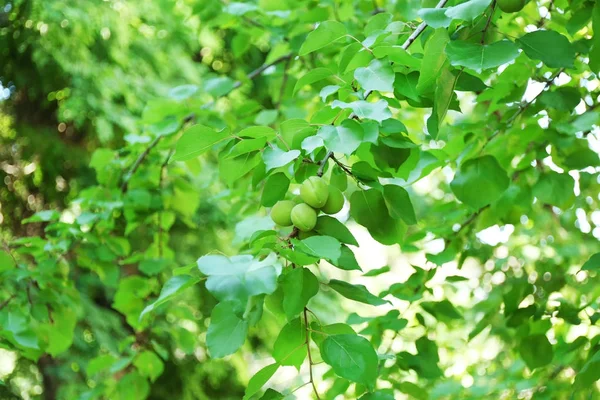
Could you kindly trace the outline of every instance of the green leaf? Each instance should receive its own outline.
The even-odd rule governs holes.
[[[581,269],[582,270],[589,270],[593,271],[596,270],[600,270],[600,253],[596,253],[591,256],[583,265]]]
[[[451,65],[469,68],[480,73],[483,71],[494,68],[507,63],[515,59],[519,54],[518,48],[510,40],[502,40],[488,45],[484,45],[463,41],[456,40],[448,43],[445,50]]]
[[[164,363],[154,352],[150,351],[143,351],[137,355],[133,363],[136,368],[141,375],[150,379],[151,382],[153,382],[163,373],[164,367]]]
[[[326,325],[321,325],[317,322],[313,322],[311,327],[313,328],[313,332],[311,332],[311,336],[313,341],[320,347],[323,342],[327,336],[332,335],[338,335],[345,334],[356,335],[356,333],[351,326],[343,323],[337,323]]]
[[[329,260],[333,265],[341,269],[350,271],[351,270],[357,270],[362,271],[356,259],[354,254],[351,249],[344,245],[342,245],[341,249],[341,253],[340,257],[336,260]]]
[[[417,223],[414,209],[407,191],[402,187],[395,185],[385,185],[383,188],[383,196],[391,217],[397,219],[402,219],[407,224],[411,225]]]
[[[393,92],[394,76],[394,72],[389,62],[382,61],[375,59],[367,67],[357,68],[354,73],[354,77],[365,91],[371,91],[376,90],[382,92]]]
[[[232,185],[251,171],[261,163],[260,152],[253,152],[232,158],[221,158],[219,161],[219,174],[223,181],[229,185]]]
[[[56,356],[66,351],[72,345],[74,336],[75,327],[77,323],[77,316],[70,310],[62,308],[58,310],[54,310],[53,315],[54,322],[46,325],[46,331],[48,343],[44,351],[53,356]]]
[[[360,397],[359,400],[394,400],[394,398],[393,393],[386,392],[382,391],[378,391],[376,392],[368,393]]]
[[[479,209],[497,200],[508,187],[510,182],[508,177],[505,172],[494,157],[490,155],[486,155],[481,157],[469,160],[464,163],[457,172],[450,185],[453,192],[460,201],[476,209]]]
[[[355,285],[342,281],[333,279],[329,282],[328,286],[343,296],[349,299],[359,302],[376,306],[381,305],[389,303],[388,302],[370,293],[364,285]]]
[[[425,45],[424,53],[421,70],[416,88],[418,92],[422,94],[430,92],[434,90],[437,78],[444,65],[447,61],[447,57],[445,53],[446,44],[450,41],[447,30],[443,28],[440,28],[435,30]]]
[[[335,21],[324,21],[318,25],[318,26],[314,31],[310,32],[299,50],[299,56],[303,56],[324,47],[346,35],[346,28],[342,23]]]
[[[440,127],[444,121],[446,114],[455,95],[454,91],[459,75],[452,74],[449,69],[444,68],[441,72],[436,82],[436,86],[434,96],[434,105],[432,114],[429,120],[433,119],[430,125],[428,124],[429,133],[433,138],[437,138]]]
[[[280,286],[283,291],[283,309],[289,321],[297,316],[304,308],[309,303],[307,302],[319,292],[319,282],[315,275],[310,270],[306,268],[299,267],[294,269],[287,273],[282,275],[280,279]]]
[[[395,82],[395,91],[403,96],[418,102],[420,101],[420,96],[417,90],[417,85],[419,77],[419,72],[413,72],[407,75],[403,74],[397,74]]]
[[[15,268],[16,266],[14,261],[10,254],[4,251],[5,250],[0,250],[0,273],[7,270]]]
[[[284,399],[284,395],[270,388],[269,388],[260,399],[261,400],[280,400]]]
[[[391,270],[389,266],[385,266],[380,268],[370,270],[363,274],[364,277],[371,277],[378,276]]]
[[[232,158],[246,154],[255,151],[261,150],[265,147],[266,143],[266,139],[264,138],[253,139],[249,139],[240,141],[236,144],[228,151],[224,155],[225,158]]]
[[[521,342],[519,346],[519,352],[529,369],[533,370],[533,369],[545,366],[551,362],[553,358],[553,350],[552,346],[545,335],[541,334],[526,337]]]
[[[574,121],[566,122],[558,122],[555,126],[558,131],[562,133],[574,135],[580,132],[588,132],[596,125],[600,122],[600,113],[593,111],[588,111],[578,116]]]
[[[319,95],[321,98],[322,102],[326,102],[327,98],[331,95],[338,92],[340,88],[340,86],[336,85],[327,85],[329,86],[325,86],[320,92]]]
[[[547,107],[556,109],[560,111],[571,112],[578,105],[581,100],[581,96],[577,88],[569,87],[561,87],[551,91],[544,91],[539,97],[540,103]]]
[[[225,76],[221,76],[223,77],[219,77],[206,80],[203,85],[203,90],[215,97],[220,97],[226,95],[234,89],[234,85],[235,83],[232,79]]]
[[[24,219],[20,222],[23,224],[37,222],[46,222],[57,221],[60,217],[60,213],[55,210],[45,210],[36,212],[33,216]]]
[[[438,302],[423,302],[419,305],[427,312],[432,315],[437,319],[443,322],[463,318],[462,314],[454,307],[454,305],[447,300],[445,300]]]
[[[329,236],[311,236],[299,242],[298,249],[310,255],[327,260],[337,260],[341,255],[341,243],[336,239]]]
[[[268,382],[278,369],[281,364],[274,363],[264,367],[255,374],[249,381],[244,395],[243,400],[248,400],[255,394]]]
[[[175,153],[171,159],[172,162],[189,160],[195,158],[211,149],[214,145],[230,138],[231,138],[229,131],[225,129],[218,131],[203,125],[195,125],[183,132],[183,135],[177,142],[175,149]]]
[[[388,57],[388,59],[396,64],[409,67],[413,69],[419,69],[421,66],[421,61],[417,58],[413,56],[409,53],[401,46],[380,45],[374,48],[373,51],[374,55],[378,58]]]
[[[153,310],[160,305],[165,303],[174,297],[174,296],[197,282],[199,280],[188,275],[179,275],[171,278],[165,283],[161,291],[159,296],[156,300],[145,307],[141,313],[139,319],[143,318],[144,315]]]
[[[358,246],[358,243],[355,238],[346,226],[337,219],[333,217],[323,215],[318,217],[316,225],[314,229],[316,231],[320,234],[324,236],[329,236],[334,238],[340,241],[340,242],[356,246]]]
[[[316,68],[311,70],[300,78],[296,83],[293,92],[294,96],[298,91],[305,86],[327,78],[333,75],[332,71],[326,68]]]
[[[328,150],[345,154],[350,155],[359,147],[362,142],[364,135],[363,129],[359,123],[354,120],[344,120],[341,125],[337,126],[326,125],[320,128],[317,135],[322,138],[324,143]]]
[[[358,335],[346,334],[340,335],[329,335],[323,342],[320,347],[322,356],[324,361],[331,366],[336,374],[341,377],[351,381],[363,384],[371,390],[374,388],[377,377],[378,365],[378,359],[377,354],[370,343],[364,338]]]
[[[560,208],[565,209],[571,206],[575,200],[574,187],[575,182],[571,176],[565,173],[561,174],[554,172],[548,172],[543,174],[533,188],[533,193],[535,197],[539,199],[542,203],[554,205]]]
[[[278,172],[268,177],[263,190],[261,200],[261,205],[267,207],[271,207],[280,200],[284,199],[286,193],[287,193],[290,183],[289,179],[283,172]]]
[[[573,46],[566,37],[555,31],[539,30],[527,34],[517,40],[517,42],[529,58],[541,61],[549,67],[554,68],[571,68],[574,66],[575,54],[575,50]]]
[[[300,156],[301,152],[297,150],[284,151],[276,147],[274,148],[269,147],[264,150],[263,155],[263,159],[266,167],[266,171],[276,168],[284,166],[290,163]]]
[[[367,119],[374,120],[381,123],[382,121],[392,117],[390,110],[389,110],[387,101],[383,100],[378,100],[377,102],[373,103],[361,100],[348,103],[336,100],[331,104],[331,108],[351,109],[359,119]]]
[[[427,23],[427,25],[435,29],[440,28],[446,28],[451,24],[452,18],[447,16],[446,13],[447,9],[443,8],[423,8],[418,11],[418,15]]]
[[[210,323],[206,336],[206,343],[209,351],[212,358],[221,358],[237,351],[244,343],[246,338],[248,327],[248,322],[241,319],[236,313],[236,305],[230,302],[221,302],[216,305],[212,311]]]
[[[594,384],[594,383],[600,379],[600,351],[596,351],[594,355],[589,359],[579,371],[575,377],[574,386],[580,389],[591,388]]]
[[[384,197],[380,191],[376,189],[363,190],[354,191],[350,199],[351,206],[350,213],[356,222],[367,228],[373,238],[383,244],[390,245],[398,243],[401,241],[406,231],[406,226],[399,220],[391,218],[386,205]]]
[[[209,255],[201,257],[197,262],[200,272],[208,276],[206,287],[208,291],[221,301],[230,301],[238,306],[238,309],[245,309],[249,298],[262,294],[269,294],[275,292],[277,278],[281,271],[281,266],[277,261],[277,256],[273,253],[262,260],[255,259],[250,255],[238,255],[230,258],[218,255]]]
[[[592,71],[597,75],[600,71],[600,9],[600,4],[597,2],[595,2],[592,13],[592,25],[594,33],[592,40],[592,46],[590,50],[589,57],[589,66]]]
[[[302,324],[300,318],[296,318],[284,326],[274,343],[273,350],[273,357],[278,363],[284,366],[293,366],[299,369],[307,355],[307,348],[304,344],[306,343],[306,331]]]
[[[244,129],[238,132],[237,136],[244,138],[265,138],[266,140],[270,140],[276,137],[276,132],[271,128],[267,126],[253,126]]]
[[[445,12],[446,16],[452,19],[458,19],[463,20],[470,21],[481,15],[484,12],[491,2],[491,0],[470,0],[453,7],[449,7]]]

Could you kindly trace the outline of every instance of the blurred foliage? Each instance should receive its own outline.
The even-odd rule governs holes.
[[[9,0],[0,10],[0,215],[0,399],[238,399],[243,398],[480,399],[484,398],[587,399],[599,397],[600,360],[599,327],[600,211],[598,86],[600,8],[594,1],[531,0],[517,13],[504,13],[491,0],[399,1],[362,0],[225,2],[181,0],[123,1]],[[275,228],[264,207],[297,193],[301,183],[311,175],[321,175],[344,192],[348,204],[337,216],[353,233],[331,220],[316,228],[320,236],[299,239],[297,230]],[[354,253],[366,273],[356,270]]]

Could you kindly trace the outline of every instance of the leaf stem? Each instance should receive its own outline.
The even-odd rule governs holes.
[[[314,381],[313,373],[312,366],[313,368],[313,363],[310,346],[310,330],[308,326],[308,310],[305,306],[303,312],[305,325],[306,339],[305,343],[307,348],[307,352],[309,363],[309,372],[310,382],[313,388],[315,395],[318,400],[321,400]]]

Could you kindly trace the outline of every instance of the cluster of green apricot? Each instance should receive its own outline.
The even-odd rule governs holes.
[[[286,227],[292,225],[302,232],[306,232],[310,231],[315,227],[319,210],[327,214],[336,214],[341,210],[344,204],[344,197],[341,191],[337,188],[328,184],[323,178],[316,176],[312,176],[304,181],[300,188],[300,195],[293,200],[282,200],[276,203],[273,207],[270,214],[273,221],[278,225]]]
[[[526,0],[497,0],[497,4],[500,9],[504,12],[508,13],[512,13],[520,11],[523,9],[526,3]]]

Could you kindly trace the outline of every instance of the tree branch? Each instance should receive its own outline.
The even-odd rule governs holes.
[[[528,102],[520,106],[516,113],[515,113],[507,120],[503,129],[497,129],[487,140],[483,146],[482,150],[497,136],[502,132],[506,132],[508,128],[510,128],[519,115],[520,115],[538,99],[546,90],[550,88],[554,81],[566,68],[561,68],[557,73],[547,80],[545,85],[543,89],[533,98]]]
[[[124,193],[127,191],[129,182],[132,177],[137,170],[143,162],[153,148],[159,143],[163,136],[162,135],[156,137],[146,148],[138,157],[129,171],[126,175],[123,182],[121,186],[121,192]]]
[[[121,187],[121,192],[125,193],[128,188],[129,181],[148,155],[151,150],[159,143],[163,136],[158,136],[147,147],[136,160],[129,172],[125,175],[124,181]],[[281,62],[289,59],[292,57],[292,53],[280,57],[269,64],[265,64],[248,74],[247,79],[252,80],[264,72],[268,68]],[[242,86],[243,82],[240,79],[233,84],[232,89],[222,95],[221,97],[228,95],[233,90]],[[193,121],[195,115],[192,114],[184,120],[184,124],[190,121]],[[213,105],[216,101],[211,101],[203,106],[202,109],[206,109]]]
[[[427,23],[426,22],[422,22],[417,28],[409,37],[406,42],[403,43],[401,47],[405,50],[412,45],[412,44],[421,34],[425,29],[427,27]],[[440,0],[436,6],[434,7],[436,8],[440,8],[444,7],[448,0]]]

